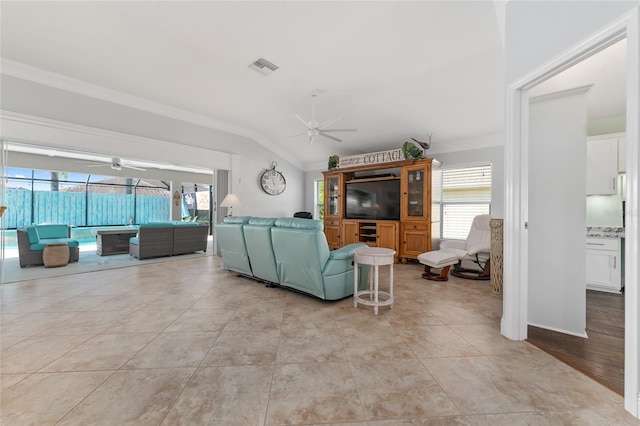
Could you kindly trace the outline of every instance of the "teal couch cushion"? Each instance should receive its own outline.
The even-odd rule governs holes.
[[[249,218],[235,217],[232,221],[225,218],[224,223],[219,223],[215,225],[215,229],[222,258],[222,268],[253,276],[245,241],[243,229],[244,224],[248,222]]]
[[[252,218],[248,216],[228,216],[223,219],[223,223],[232,224],[241,224],[248,223],[248,221]]]
[[[38,244],[39,242],[39,236],[37,230],[35,226],[28,226],[25,228],[27,235],[30,244]]]
[[[275,283],[279,282],[277,271],[275,256],[273,250],[271,236],[271,230],[276,220],[275,218],[251,218],[243,227],[247,251],[254,276],[263,280]]]
[[[131,244],[138,245],[139,243],[138,237],[133,237],[129,239],[129,243]]]
[[[68,225],[36,225],[35,227],[37,231],[39,239],[62,238],[69,238]]]
[[[51,244],[66,243],[69,248],[74,248],[79,247],[79,242],[76,240],[68,238],[49,238],[51,239],[40,240],[40,242],[36,244],[31,244],[29,248],[33,251],[39,251],[43,250],[47,244]]]
[[[322,222],[318,220],[314,220],[299,218],[277,218],[275,225],[278,227],[294,229],[318,230],[322,230],[323,228]]]
[[[140,228],[145,227],[173,227],[174,225],[173,223],[169,222],[148,222],[150,223],[142,224],[139,226]]]

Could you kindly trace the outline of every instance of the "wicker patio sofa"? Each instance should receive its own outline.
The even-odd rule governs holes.
[[[170,256],[191,253],[197,251],[206,251],[209,231],[208,225],[196,222],[157,222],[140,225],[137,235],[129,240],[129,254],[139,259]]]
[[[66,243],[69,248],[69,262],[77,262],[79,258],[79,243],[77,240],[70,238],[71,227],[67,225],[34,225],[16,229],[17,233],[19,257],[19,263],[21,268],[28,266],[37,266],[44,265],[43,256],[44,249],[47,244]]]

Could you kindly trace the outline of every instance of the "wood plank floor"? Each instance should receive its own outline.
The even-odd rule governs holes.
[[[624,384],[624,294],[613,294],[595,291],[587,290],[587,334],[589,338],[585,339],[531,326],[528,327],[528,341],[543,350],[623,396]]]

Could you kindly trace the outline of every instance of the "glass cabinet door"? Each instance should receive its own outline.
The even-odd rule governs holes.
[[[416,165],[414,166],[407,166],[403,168],[402,190],[402,203],[401,216],[402,220],[418,220],[420,221],[428,219],[430,215],[429,196],[429,192],[431,185],[429,170],[429,165]]]
[[[327,204],[325,208],[325,216],[334,217],[338,217],[340,213],[339,208],[339,178],[336,174],[336,176],[327,176],[325,186]]]
[[[408,217],[423,217],[424,213],[424,170],[421,168],[416,170],[408,170],[407,175],[407,199],[406,211]]]

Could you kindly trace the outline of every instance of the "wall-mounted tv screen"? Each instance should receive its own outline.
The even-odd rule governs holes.
[[[346,185],[346,203],[345,212],[346,218],[353,219],[400,220],[400,179],[394,179],[388,180],[361,182],[348,182]]]

